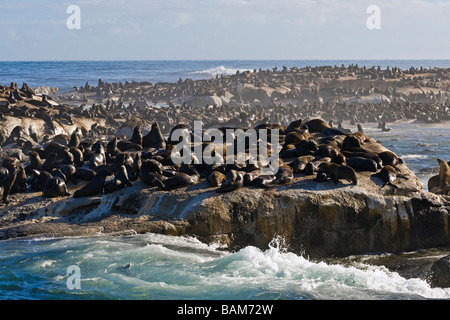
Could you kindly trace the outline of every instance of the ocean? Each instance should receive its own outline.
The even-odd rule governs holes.
[[[25,81],[30,87],[43,86],[48,86],[60,88],[61,92],[71,91],[74,86],[83,86],[88,82],[92,85],[97,85],[99,77],[105,82],[120,83],[136,81],[148,81],[153,83],[162,82],[176,82],[180,78],[185,79],[189,78],[195,80],[211,78],[217,75],[227,75],[234,74],[238,71],[279,68],[285,67],[327,66],[357,64],[361,67],[365,65],[366,67],[379,66],[383,68],[396,66],[404,70],[413,66],[418,67],[431,68],[435,67],[450,68],[450,60],[321,60],[293,60],[289,61],[281,60],[239,60],[235,61],[219,60],[194,61],[42,61],[34,62],[30,61],[6,62],[0,62],[0,84],[7,85],[14,81],[20,85]]]
[[[0,299],[5,300],[214,300],[395,300],[450,299],[450,289],[432,288],[427,281],[425,271],[433,261],[450,253],[450,248],[438,248],[395,255],[382,253],[319,261],[289,252],[281,239],[274,239],[267,251],[250,246],[236,252],[228,252],[215,245],[206,245],[192,238],[146,234],[126,236],[99,235],[94,237],[36,238],[0,241]],[[86,83],[96,84],[99,78],[109,82],[141,81],[160,82],[173,82],[180,78],[203,79],[222,74],[233,74],[238,70],[269,69],[277,67],[354,64],[370,66],[395,66],[405,69],[412,67],[450,67],[450,61],[397,61],[97,61],[75,62],[0,62],[0,84],[6,85],[25,82],[31,87],[44,85],[60,88],[63,92]],[[426,124],[398,122],[389,124],[391,132],[381,132],[375,124],[363,124],[365,132],[399,155],[418,176],[426,188],[426,181],[437,172],[437,157],[450,160],[450,126],[444,123]],[[386,263],[397,267],[388,269]]]

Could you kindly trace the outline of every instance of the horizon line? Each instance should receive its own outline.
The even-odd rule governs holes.
[[[133,62],[146,62],[150,61],[161,62],[177,62],[190,61],[194,62],[199,61],[231,61],[229,62],[238,61],[450,61],[450,58],[434,59],[436,58],[415,58],[411,59],[401,58],[391,58],[369,59],[365,58],[361,59],[353,58],[345,59],[340,58],[338,59],[104,59],[106,60],[98,59],[93,59],[71,60],[72,59],[64,60],[0,60],[0,62],[120,62],[124,61]]]

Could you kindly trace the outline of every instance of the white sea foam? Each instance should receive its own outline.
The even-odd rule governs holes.
[[[23,281],[31,281],[36,285],[33,274],[38,277],[45,265],[48,273],[62,289],[66,286],[66,269],[68,265],[75,264],[79,266],[81,271],[83,294],[87,297],[128,298],[177,299],[207,298],[214,299],[346,299],[450,299],[450,289],[432,288],[425,280],[417,278],[407,279],[383,266],[370,265],[368,261],[343,264],[312,260],[305,257],[288,251],[281,238],[274,240],[266,251],[250,246],[236,252],[224,252],[200,242],[194,238],[149,234],[123,237],[97,237],[61,239],[55,247],[55,240],[48,240],[54,245],[50,247],[41,242],[39,247],[31,248],[27,245],[22,247],[23,253],[38,264],[20,263],[24,257],[15,257],[17,276],[23,275]]]
[[[426,159],[430,158],[426,155],[410,154],[406,155],[405,155],[401,157],[402,159],[407,160],[425,159]]]
[[[242,72],[250,70],[248,69],[239,69],[226,67],[222,65],[216,67],[204,70],[196,71],[188,73],[188,74],[193,75],[202,75],[210,77],[214,77],[218,75],[231,75],[236,74],[237,71]]]

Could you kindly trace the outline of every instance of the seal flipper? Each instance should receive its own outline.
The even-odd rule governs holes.
[[[164,185],[162,181],[157,178],[156,177],[153,181],[153,184],[159,188],[163,190],[164,190]]]

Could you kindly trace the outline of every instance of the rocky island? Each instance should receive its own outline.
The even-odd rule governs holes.
[[[434,69],[362,68],[352,65],[348,67],[325,67],[260,70],[196,81],[180,79],[177,83],[106,83],[100,79],[97,86],[86,85],[69,93],[57,94],[55,89],[20,87],[14,83],[0,87],[0,123],[2,204],[0,208],[0,240],[36,236],[71,236],[105,234],[159,233],[176,236],[190,235],[208,243],[217,242],[231,251],[250,245],[264,248],[279,235],[293,252],[314,257],[342,257],[364,253],[408,251],[450,245],[449,229],[450,199],[447,184],[426,188],[398,156],[364,133],[363,123],[380,123],[380,130],[388,130],[386,123],[398,120],[440,122],[449,121],[450,69]],[[192,133],[192,121],[203,121],[206,128],[248,128],[276,130],[280,131],[279,171],[271,176],[260,176],[258,165],[174,165],[169,156],[177,142],[171,140],[172,129],[182,127]],[[184,182],[180,184],[169,183],[175,176]],[[343,128],[344,121],[349,122],[354,128]],[[227,184],[234,187],[218,193]]]

